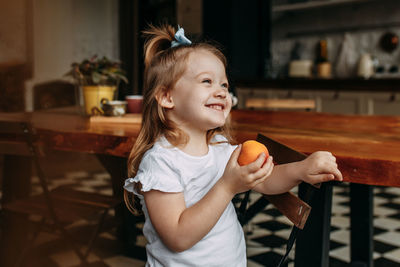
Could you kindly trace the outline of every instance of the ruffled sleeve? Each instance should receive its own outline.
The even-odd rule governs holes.
[[[160,153],[149,153],[144,156],[140,164],[137,174],[134,178],[130,178],[126,179],[124,187],[127,191],[132,192],[138,195],[140,194],[134,189],[136,183],[140,182],[142,186],[142,191],[145,192],[152,190],[158,190],[164,192],[182,192],[183,188],[180,177],[179,172],[172,164],[172,160]]]

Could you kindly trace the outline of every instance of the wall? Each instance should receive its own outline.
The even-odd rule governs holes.
[[[390,31],[400,35],[400,2],[395,0],[389,0],[373,1],[355,1],[349,4],[335,5],[323,8],[308,9],[278,13],[274,13],[273,27],[272,32],[272,46],[273,64],[280,74],[285,73],[285,69],[290,59],[290,54],[296,42],[300,42],[303,47],[302,59],[309,59],[314,60],[316,55],[315,46],[320,39],[326,39],[328,42],[328,53],[329,59],[333,64],[334,71],[344,39],[345,34],[347,33],[349,47],[353,47],[347,58],[352,67],[352,73],[348,73],[353,76],[361,54],[366,53],[370,53],[379,60],[379,64],[388,67],[394,65],[398,65],[400,61],[400,49],[395,50],[393,53],[386,53],[379,46],[379,41],[381,37],[385,32]]]
[[[29,56],[26,51],[32,50],[32,78],[25,83],[26,95],[25,93],[26,110],[32,110],[33,106],[32,88],[35,84],[57,79],[62,79],[64,74],[68,71],[72,62],[80,61],[93,55],[106,56],[112,59],[119,59],[118,14],[118,1],[110,0],[16,0],[12,1],[1,1],[0,8],[0,16],[1,20],[0,27],[0,63],[15,60],[26,62]],[[27,42],[26,37],[31,35],[32,42]]]
[[[13,1],[0,1],[0,63],[9,62],[25,62],[27,57],[27,53],[26,26],[26,5],[25,0],[17,0]]]
[[[72,62],[79,61],[92,56],[96,54],[100,56],[106,56],[112,59],[119,59],[118,26],[118,1],[108,0],[35,0],[33,8],[34,63],[33,68],[34,73],[33,79],[26,84],[27,94],[27,111],[32,109],[32,88],[34,84],[40,83],[45,81],[63,78],[63,76],[69,69]]]
[[[62,77],[68,71],[70,64],[74,61],[80,61],[95,54],[104,55],[113,58],[118,58],[118,39],[117,12],[116,1],[108,0],[34,0],[34,23],[34,80],[38,82]]]

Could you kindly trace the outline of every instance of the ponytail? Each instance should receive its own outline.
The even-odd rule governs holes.
[[[168,25],[164,25],[160,27],[156,27],[150,24],[149,29],[143,31],[144,36],[147,38],[144,47],[144,58],[145,68],[148,68],[152,60],[156,55],[165,50],[171,47],[171,42],[174,40],[175,30],[172,26]]]

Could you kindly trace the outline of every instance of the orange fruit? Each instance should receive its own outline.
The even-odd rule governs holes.
[[[242,145],[242,148],[240,154],[238,158],[238,162],[240,166],[246,165],[253,162],[257,159],[260,154],[264,152],[266,156],[265,160],[267,160],[268,156],[269,156],[269,152],[266,146],[263,144],[257,141],[253,140],[247,140],[249,141],[245,141]]]

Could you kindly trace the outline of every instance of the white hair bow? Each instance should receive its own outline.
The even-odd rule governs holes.
[[[185,37],[184,33],[184,29],[179,26],[178,25],[178,30],[175,35],[175,41],[174,39],[171,43],[171,47],[176,47],[180,45],[190,45],[192,42],[186,37]]]

